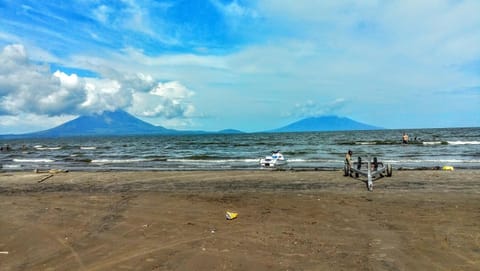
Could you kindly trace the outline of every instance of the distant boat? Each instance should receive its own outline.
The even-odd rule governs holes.
[[[283,166],[287,164],[287,160],[279,150],[275,151],[272,151],[272,154],[260,159],[260,164],[262,168],[271,168],[276,167]]]

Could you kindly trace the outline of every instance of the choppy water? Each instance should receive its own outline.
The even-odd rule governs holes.
[[[393,168],[427,168],[448,165],[458,168],[480,168],[480,128],[456,128],[454,129],[428,129],[406,130],[412,141],[409,145],[401,144],[402,131],[397,130],[333,132],[218,135],[146,136],[65,138],[55,139],[5,140],[0,143],[4,148],[8,145],[10,150],[0,152],[0,162],[3,171],[31,170],[35,168],[50,168],[74,170],[161,170],[220,169],[259,169],[259,159],[274,150],[281,150],[288,161],[288,168],[299,168],[339,169],[343,167],[344,155],[349,148],[354,152],[353,157],[378,157],[379,161],[392,164]]]

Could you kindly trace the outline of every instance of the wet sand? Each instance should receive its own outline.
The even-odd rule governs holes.
[[[74,172],[49,174],[28,172],[12,173],[0,173],[0,270],[480,270],[480,170],[437,171],[394,171],[393,177],[375,180],[374,192],[368,192],[362,180],[342,176],[342,171],[175,171],[153,172]],[[235,220],[225,220],[225,211],[239,212]]]

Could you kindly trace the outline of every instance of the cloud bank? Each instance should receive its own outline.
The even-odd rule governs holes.
[[[12,116],[23,114],[36,114],[52,116],[69,115],[84,115],[122,109],[133,112],[138,116],[151,117],[158,117],[167,119],[184,118],[192,114],[196,109],[188,100],[194,93],[178,81],[162,82],[155,81],[151,76],[139,73],[132,75],[122,75],[116,74],[118,78],[99,78],[81,77],[75,74],[67,74],[59,70],[51,73],[49,65],[31,61],[23,45],[15,44],[5,46],[0,53],[0,106],[0,114]]]

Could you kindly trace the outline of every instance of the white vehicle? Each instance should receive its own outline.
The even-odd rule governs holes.
[[[287,164],[287,160],[280,151],[273,151],[271,155],[265,157],[260,159],[260,163],[261,167],[266,168],[271,167],[269,168],[282,166]]]

